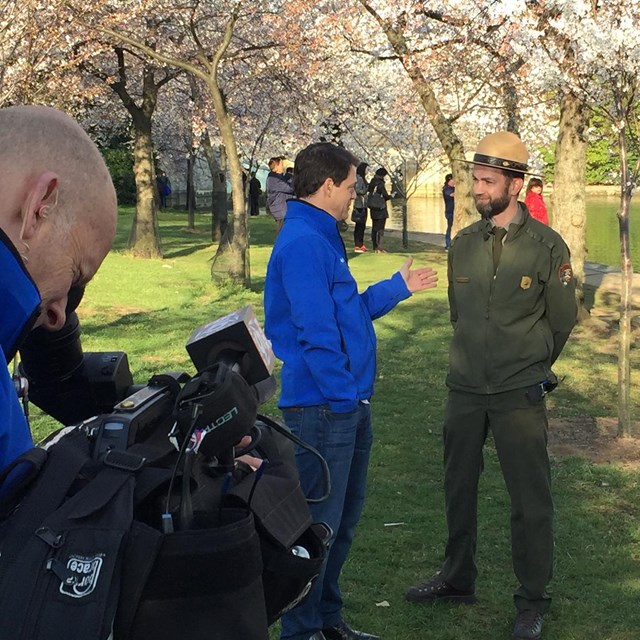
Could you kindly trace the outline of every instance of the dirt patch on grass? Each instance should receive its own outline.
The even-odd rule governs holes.
[[[552,455],[559,457],[570,456],[580,456],[598,464],[611,464],[630,469],[640,470],[640,423],[636,422],[632,426],[632,431],[637,437],[617,437],[618,422],[616,417],[597,417],[584,416],[571,418],[549,418],[549,449]],[[604,286],[595,287],[584,284],[585,304],[590,313],[587,318],[583,318],[573,334],[580,334],[580,339],[594,346],[594,352],[617,358],[618,345],[617,340],[619,328],[619,292],[609,290]],[[637,350],[640,346],[640,309],[636,299],[633,306],[631,329],[631,347],[632,369],[637,359]]]
[[[617,418],[609,417],[594,418],[586,416],[574,418],[552,418],[549,422],[549,449],[551,454],[558,457],[569,456],[581,456],[597,464],[612,464],[631,469],[640,469],[640,437],[617,437]],[[634,424],[634,432],[640,434],[640,424]]]

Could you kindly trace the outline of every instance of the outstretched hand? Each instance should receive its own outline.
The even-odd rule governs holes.
[[[413,262],[413,257],[409,257],[400,270],[400,272],[410,292],[415,293],[419,291],[436,288],[438,279],[436,271],[429,267],[424,267],[412,270],[411,266]]]

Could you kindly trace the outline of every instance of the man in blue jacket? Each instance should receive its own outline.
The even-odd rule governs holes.
[[[0,316],[0,348],[6,363],[10,362],[29,331],[38,325],[56,331],[64,326],[68,292],[73,285],[82,286],[93,276],[109,249],[115,233],[117,212],[115,191],[107,168],[98,150],[78,124],[60,111],[42,106],[18,106],[0,110],[0,174],[3,178],[3,197],[0,203],[0,301],[3,310]],[[0,469],[32,446],[31,435],[7,366],[0,368]]]
[[[277,356],[283,361],[280,406],[287,426],[304,440],[319,450],[328,462],[331,476],[331,493],[325,501],[310,506],[315,520],[325,522],[333,531],[330,549],[325,566],[307,599],[282,619],[282,640],[375,640],[377,636],[351,629],[342,618],[342,602],[338,581],[341,569],[347,557],[364,502],[369,455],[372,442],[370,405],[376,369],[376,338],[372,322],[415,292],[436,287],[437,276],[431,268],[411,269],[411,258],[389,279],[372,285],[360,295],[348,267],[345,248],[337,224],[346,219],[355,193],[357,159],[346,150],[330,143],[314,143],[300,152],[295,161],[294,182],[296,199],[288,201],[286,223],[276,241],[268,267],[265,288],[265,328]],[[322,475],[313,456],[298,450],[296,459],[304,492],[309,497],[317,496],[321,491]]]

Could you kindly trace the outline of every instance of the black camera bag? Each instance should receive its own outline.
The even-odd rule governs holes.
[[[212,476],[200,455],[189,483],[195,517],[190,529],[164,533],[160,525],[159,496],[167,493],[177,452],[158,442],[139,443],[124,451],[113,451],[100,460],[93,459],[86,435],[78,429],[66,429],[45,448],[32,448],[0,474],[0,482],[13,487],[0,492],[0,636],[17,640],[107,640],[112,632],[114,640],[173,640],[179,636],[193,640],[266,640],[268,626],[307,594],[325,559],[327,532],[312,522],[294,465],[267,461],[258,473],[235,474],[234,478]],[[310,558],[292,555],[291,546],[304,546]]]
[[[330,532],[325,525],[313,523],[294,463],[292,443],[310,448],[284,427],[265,416],[258,415],[256,430],[262,434],[250,448],[253,453],[262,457],[265,462],[258,472],[242,471],[242,465],[231,475],[212,477],[205,459],[198,456],[191,475],[190,495],[197,522],[223,517],[229,513],[249,515],[257,533],[261,558],[261,581],[268,626],[305,598],[318,576],[324,560]],[[175,603],[176,588],[168,585],[182,575],[181,566],[186,563],[184,556],[198,563],[198,553],[194,551],[194,541],[186,537],[184,548],[180,549],[180,535],[173,539],[173,534],[164,537],[165,542],[152,562],[146,554],[147,567],[153,563],[154,568],[142,591],[135,592],[141,570],[128,572],[124,587],[125,595],[116,620],[116,639],[144,640],[153,629],[153,638],[171,640],[185,628],[179,621],[186,611],[184,602]],[[138,483],[138,505],[144,505],[146,512],[157,513],[156,499],[151,494],[164,495],[167,483],[156,477],[152,483]],[[222,562],[216,571],[219,579],[216,583],[223,592],[232,592],[234,579],[250,568],[242,569],[239,564],[227,568],[228,558],[221,556]],[[191,620],[203,619],[199,601],[192,600]],[[296,556],[291,550],[302,546],[309,557]],[[327,494],[330,489],[328,469],[324,469],[325,487]],[[235,615],[233,606],[225,606],[221,615]],[[181,610],[181,616],[172,617],[169,612],[176,606]],[[236,638],[253,637],[241,633],[236,625]],[[184,637],[201,638],[192,631]],[[139,507],[138,513],[144,520],[148,518]],[[239,602],[248,602],[249,598],[238,598]],[[321,458],[323,469],[327,465]],[[151,544],[142,545],[151,549]]]
[[[125,567],[119,605],[114,625],[114,640],[174,640],[178,638],[201,640],[228,640],[243,638],[266,640],[268,636],[262,577],[262,564],[260,543],[251,513],[224,509],[204,528],[163,534],[140,523],[134,523],[133,536],[137,537],[136,549],[125,555],[123,563]]]
[[[28,451],[2,472],[1,480],[12,480],[13,491],[3,493],[2,516],[0,527],[0,611],[0,637],[15,640],[101,640],[108,637],[117,606],[122,567],[122,554],[133,518],[133,495],[134,475],[112,467],[92,468],[88,440],[81,433],[72,433],[48,451],[36,448]]]

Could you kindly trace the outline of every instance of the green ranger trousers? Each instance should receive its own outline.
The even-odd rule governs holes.
[[[449,533],[441,575],[453,587],[463,590],[474,588],[477,571],[476,563],[478,482],[483,466],[483,447],[490,428],[511,503],[511,539],[513,568],[520,585],[513,597],[518,610],[531,609],[544,613],[549,608],[550,599],[545,590],[552,576],[553,552],[553,504],[551,492],[550,464],[547,449],[548,423],[544,398],[535,387],[488,395],[450,391],[445,412],[444,443],[445,506]]]

